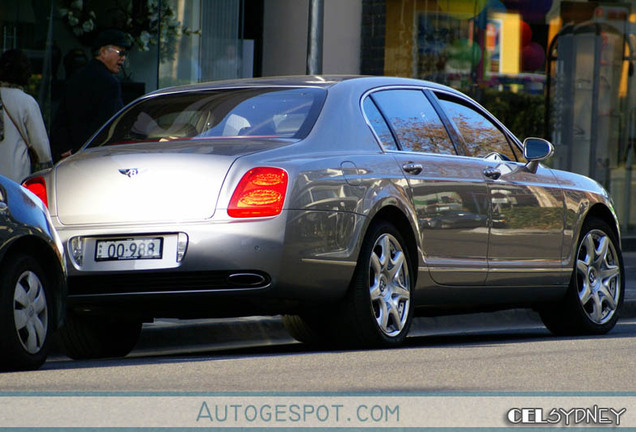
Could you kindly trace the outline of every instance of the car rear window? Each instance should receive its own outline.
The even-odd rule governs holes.
[[[302,139],[308,134],[316,120],[324,101],[327,92],[323,89],[309,88],[237,88],[206,91],[173,93],[144,99],[127,108],[112,120],[92,141],[88,147],[92,147],[153,141],[158,142],[176,140],[207,140],[221,138],[281,138]]]

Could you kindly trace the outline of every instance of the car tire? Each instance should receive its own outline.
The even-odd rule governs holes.
[[[545,326],[555,335],[596,335],[608,333],[616,324],[625,293],[623,261],[617,238],[607,223],[600,219],[592,217],[587,219],[582,228],[577,245],[574,267],[569,287],[564,299],[557,304],[547,307],[539,312]]]
[[[328,345],[329,337],[328,328],[323,320],[312,315],[283,315],[282,321],[285,328],[291,337],[298,341],[311,346],[316,346],[320,347]]]
[[[76,360],[116,357],[123,357],[132,351],[140,336],[142,325],[141,321],[121,321],[108,317],[93,317],[81,316],[69,310],[64,326],[59,330],[59,338],[67,356]]]
[[[349,346],[376,347],[389,347],[401,345],[407,335],[411,324],[413,312],[411,297],[415,279],[413,263],[405,242],[400,232],[390,222],[380,221],[371,225],[363,241],[359,257],[340,316],[340,324],[332,330],[334,336]]]
[[[0,369],[5,370],[35,370],[42,366],[46,359],[51,331],[49,296],[50,290],[49,279],[36,259],[28,255],[20,254],[5,261],[0,267],[0,335]]]

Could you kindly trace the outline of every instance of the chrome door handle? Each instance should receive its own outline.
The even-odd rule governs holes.
[[[494,168],[488,168],[483,170],[483,175],[491,179],[496,180],[500,178],[502,173],[498,169]]]
[[[416,163],[407,163],[403,165],[403,167],[404,171],[410,174],[412,174],[416,175],[422,172],[423,168],[422,164]]]

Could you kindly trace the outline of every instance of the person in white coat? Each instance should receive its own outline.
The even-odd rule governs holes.
[[[12,49],[3,53],[0,59],[0,174],[19,183],[32,172],[32,165],[36,169],[48,167],[52,165],[51,151],[48,137],[39,105],[33,97],[23,91],[23,87],[28,83],[31,75],[31,67],[29,59],[21,50]]]

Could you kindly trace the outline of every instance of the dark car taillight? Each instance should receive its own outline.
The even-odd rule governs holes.
[[[259,167],[250,170],[243,177],[239,183],[230,201],[228,208],[228,212],[229,216],[237,218],[254,217],[265,217],[278,215],[282,210],[287,188],[288,178],[287,172],[282,169],[270,167]]]
[[[44,177],[34,177],[25,181],[22,185],[33,193],[39,198],[40,198],[46,207],[48,208],[48,200],[46,188],[46,183]]]

